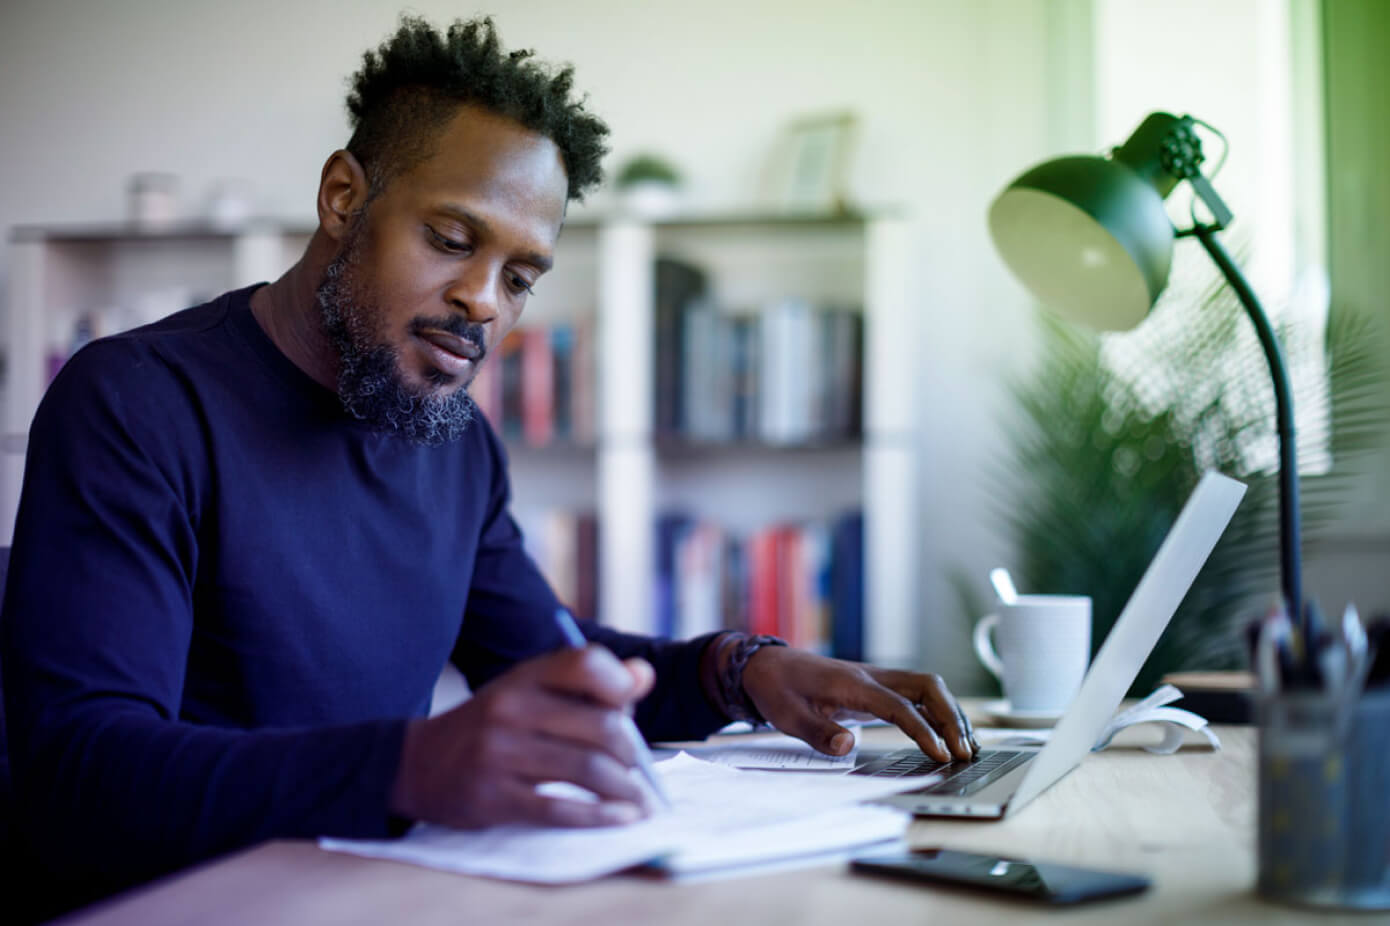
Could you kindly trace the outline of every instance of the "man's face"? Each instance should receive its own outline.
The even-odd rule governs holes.
[[[486,355],[517,322],[532,288],[551,264],[567,198],[567,176],[556,144],[505,118],[471,107],[463,107],[440,134],[432,157],[390,181],[350,229],[316,293],[325,331],[339,354],[339,393],[351,413],[382,429],[397,432],[418,443],[435,444],[457,438],[471,418],[472,403],[465,390]]]

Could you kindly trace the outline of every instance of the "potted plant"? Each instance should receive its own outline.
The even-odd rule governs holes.
[[[670,215],[679,208],[681,180],[679,173],[672,164],[660,156],[650,153],[641,153],[627,160],[615,175],[614,183],[621,206],[627,211],[647,217],[658,217]]]
[[[1248,495],[1137,680],[1132,692],[1146,695],[1163,674],[1176,670],[1237,668],[1248,664],[1244,628],[1268,608],[1278,577],[1278,493],[1274,478],[1252,450],[1271,447],[1272,423],[1262,356],[1248,338],[1240,308],[1226,287],[1217,285],[1201,300],[1172,300],[1134,333],[1101,336],[1045,319],[1043,361],[1035,372],[1012,389],[1022,415],[1011,429],[1007,462],[997,471],[1001,513],[1018,543],[1020,588],[1037,591],[1086,593],[1094,598],[1094,641],[1101,642],[1203,470],[1214,467],[1250,484]],[[1324,356],[1325,374],[1295,378],[1296,408],[1328,408],[1325,444],[1300,448],[1305,465],[1303,512],[1306,535],[1313,543],[1335,506],[1362,478],[1362,454],[1375,446],[1390,403],[1374,327],[1369,320],[1333,310],[1324,331],[1290,324],[1280,334],[1285,345],[1303,343]],[[1324,602],[1339,611],[1345,602]]]

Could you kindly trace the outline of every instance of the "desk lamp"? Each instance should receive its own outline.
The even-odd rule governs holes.
[[[1138,324],[1148,313],[1167,282],[1175,239],[1197,237],[1238,297],[1255,328],[1273,379],[1280,453],[1280,532],[1282,593],[1287,615],[1303,630],[1299,527],[1298,478],[1292,396],[1279,342],[1251,286],[1216,235],[1234,217],[1200,169],[1205,159],[1195,127],[1198,123],[1219,135],[1214,128],[1191,117],[1158,112],[1148,115],[1125,143],[1106,156],[1069,156],[1043,162],[1014,179],[994,201],[988,215],[993,243],[1010,269],[1034,297],[1066,319],[1104,331],[1126,330]],[[1175,229],[1164,207],[1163,199],[1184,180],[1210,212],[1210,221],[1198,221],[1194,208],[1191,228]]]

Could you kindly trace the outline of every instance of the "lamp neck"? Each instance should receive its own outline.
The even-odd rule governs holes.
[[[1148,115],[1125,142],[1112,152],[1113,159],[1124,164],[1157,190],[1161,198],[1166,198],[1186,174],[1186,167],[1190,165],[1194,173],[1200,161],[1200,146],[1193,133],[1191,120],[1186,117],[1177,117],[1165,112],[1155,112]],[[1189,139],[1197,146],[1195,159],[1185,153]],[[1173,154],[1177,154],[1178,162],[1174,163]]]
[[[1301,630],[1305,630],[1301,578],[1299,482],[1296,439],[1291,388],[1281,349],[1275,333],[1252,288],[1219,239],[1214,227],[1198,224],[1190,233],[1200,241],[1238,297],[1254,326],[1272,376],[1276,408],[1276,421],[1279,443],[1281,587],[1287,614]]]

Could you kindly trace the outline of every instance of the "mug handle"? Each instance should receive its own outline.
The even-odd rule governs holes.
[[[976,624],[973,635],[974,648],[978,658],[993,675],[1002,681],[1004,669],[1003,664],[993,646],[990,635],[1000,618],[998,614],[991,614],[980,619]]]

